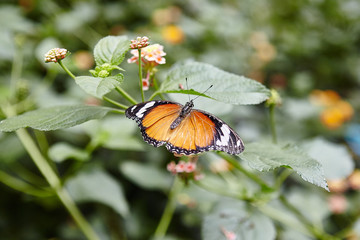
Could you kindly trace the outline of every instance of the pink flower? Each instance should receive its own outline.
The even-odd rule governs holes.
[[[167,170],[172,173],[175,174],[176,174],[176,165],[174,161],[170,162],[167,166]]]
[[[331,195],[328,200],[328,203],[331,211],[336,214],[341,214],[345,212],[347,207],[347,199],[343,196],[345,195],[337,194],[335,195]]]
[[[150,83],[149,83],[148,79],[142,79],[143,89],[145,91],[147,91],[149,88]]]
[[[179,173],[184,172],[186,167],[187,163],[183,161],[179,161],[179,162],[176,166],[176,172]]]
[[[141,52],[141,56],[143,64],[144,64],[144,68],[148,67],[154,67],[159,64],[165,64],[166,61],[164,57],[166,54],[163,50],[163,46],[159,44],[154,44],[146,47],[142,48]],[[139,55],[139,51],[137,50],[131,50],[130,54],[134,55],[129,59],[128,58],[128,63],[132,63],[137,62],[138,64]]]
[[[227,240],[236,240],[237,237],[235,233],[231,231],[226,230],[224,227],[221,227],[221,230],[225,236]]]
[[[192,162],[188,162],[185,164],[184,171],[188,173],[194,172],[196,168],[196,164]]]

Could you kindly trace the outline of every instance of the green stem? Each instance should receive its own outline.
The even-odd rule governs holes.
[[[273,143],[277,144],[277,136],[275,120],[275,104],[273,104],[269,106],[270,121],[270,125],[271,129],[272,139]]]
[[[118,85],[115,89],[127,100],[131,103],[133,104],[137,104],[137,101],[133,98],[126,92],[120,87]]]
[[[31,195],[38,197],[49,197],[54,195],[53,191],[48,191],[44,189],[42,189],[36,188],[29,184],[24,181],[20,180],[20,179],[8,174],[7,173],[0,170],[0,182],[1,182],[10,187],[14,189],[25,193]]]
[[[79,227],[83,232],[86,237],[91,240],[98,240],[100,239],[90,225],[83,216],[73,201],[66,189],[61,186],[61,182],[59,178],[56,174],[40,151],[36,144],[31,137],[28,132],[24,129],[18,129],[16,133],[24,147],[27,151],[42,174],[55,192],[58,197],[63,204],[69,212]],[[15,110],[11,107],[3,108],[3,110],[7,115],[9,117],[15,115]]]
[[[153,74],[152,77],[153,81],[152,81],[154,85],[154,87],[156,91],[157,92],[159,88],[158,85],[156,78],[153,76],[156,74]],[[161,93],[159,93],[159,97],[163,100],[165,99]]]
[[[182,188],[182,183],[178,177],[175,177],[174,182],[169,194],[168,201],[161,219],[157,228],[154,234],[154,240],[162,239],[165,235],[171,220],[176,207],[176,199],[178,194]]]
[[[222,196],[225,196],[233,198],[240,200],[247,201],[254,201],[243,194],[235,193],[231,193],[225,189],[228,189],[226,188],[220,188],[218,187],[216,188],[207,184],[200,180],[201,181],[193,181],[193,183],[199,187],[204,189],[210,192],[212,192]]]
[[[150,96],[149,101],[153,100],[156,96],[160,94],[158,91],[156,91]]]
[[[284,181],[294,172],[286,168],[283,168],[281,172],[277,178],[276,177],[276,182],[274,187],[275,189],[279,189]]]
[[[109,98],[105,96],[103,96],[103,99],[108,102],[123,109],[127,109],[129,107],[127,106],[122,104]]]
[[[265,182],[259,177],[257,175],[250,172],[245,169],[239,162],[229,155],[222,152],[218,152],[217,154],[223,158],[225,160],[232,165],[241,172],[249,178],[260,185],[263,189],[268,190],[272,189],[270,188],[266,182]]]
[[[138,59],[139,71],[139,80],[141,92],[142,102],[144,102],[144,93],[143,89],[142,76],[142,63],[141,52],[141,48],[139,48],[138,51],[139,61]]]
[[[73,74],[72,73],[62,62],[62,60],[58,60],[59,65],[63,68],[66,73],[74,79],[75,79],[75,75]]]
[[[298,220],[304,224],[306,228],[316,239],[327,240],[340,240],[340,239],[334,236],[332,236],[324,232],[320,229],[314,226],[313,225],[305,216],[282,195],[279,198],[279,199],[284,206],[295,215]]]

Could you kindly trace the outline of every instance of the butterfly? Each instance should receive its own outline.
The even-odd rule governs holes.
[[[244,151],[244,145],[242,140],[236,132],[222,120],[211,114],[201,110],[193,109],[194,105],[192,99],[184,105],[175,102],[162,100],[154,100],[137,104],[128,108],[125,112],[126,117],[136,121],[141,131],[144,141],[156,147],[165,145],[170,152],[183,155],[189,155],[196,154],[201,152],[214,150],[223,151],[233,155],[238,154]]]

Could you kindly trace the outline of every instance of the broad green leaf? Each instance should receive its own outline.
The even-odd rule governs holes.
[[[355,164],[348,150],[345,146],[339,144],[331,143],[323,138],[319,137],[308,142],[303,145],[305,151],[307,151],[309,155],[320,162],[324,168],[325,175],[326,179],[336,180],[345,178],[349,176],[354,170]]]
[[[11,132],[9,131],[14,131],[20,128],[30,127],[36,129],[44,131],[56,130],[59,129],[72,127],[93,119],[99,119],[105,116],[108,112],[114,110],[106,107],[93,106],[81,105],[75,105],[73,106],[57,106],[49,108],[45,108],[27,112],[21,115],[12,117],[4,120],[0,122],[0,131]]]
[[[123,79],[121,74],[117,74],[119,75],[104,78],[87,76],[83,76],[77,77],[75,78],[75,82],[86,92],[91,95],[98,98],[102,99],[102,97],[111,91],[116,87],[120,85]]]
[[[168,190],[172,182],[173,178],[170,173],[161,170],[152,165],[134,162],[132,161],[128,161],[120,164],[120,169],[124,175],[135,183],[144,188],[149,189],[155,189]]]
[[[234,104],[257,104],[266,100],[270,95],[270,91],[262,84],[254,80],[241,76],[226,72],[208,64],[197,62],[187,62],[173,68],[168,74],[166,79],[162,84],[158,92],[156,93],[191,93],[199,95],[199,93],[207,89],[210,85],[214,86],[204,93],[209,97],[219,101]],[[178,85],[181,84],[186,88],[186,78],[188,81],[190,91],[181,90]]]
[[[202,226],[202,238],[208,240],[226,240],[231,239],[242,240],[246,240],[250,239],[255,240],[274,240],[276,233],[274,225],[270,218],[262,214],[255,209],[243,202],[232,200],[222,200],[215,208],[213,212],[205,217]],[[229,235],[227,238],[226,234],[230,234],[234,237],[232,239]]]
[[[55,162],[61,162],[63,161],[71,158],[76,160],[85,161],[89,159],[89,154],[85,151],[79,148],[77,148],[69,144],[62,142],[61,143],[57,143],[51,146],[48,153],[50,158]]]
[[[66,187],[69,191],[71,195],[76,201],[81,202],[88,202],[93,201],[101,203],[113,208],[117,212],[121,215],[124,216],[128,215],[129,211],[129,207],[124,195],[122,187],[115,179],[108,174],[102,170],[98,169],[94,169],[90,171],[82,172],[76,176],[70,179],[66,183]]]
[[[286,166],[291,168],[299,174],[304,180],[328,190],[328,187],[324,175],[324,171],[322,166],[319,162],[312,158],[306,153],[295,146],[290,144],[285,145],[266,143],[251,143],[246,145],[246,149],[241,155],[241,159],[245,160],[251,167],[260,171],[266,171],[274,169],[282,166]]]
[[[3,134],[0,139],[0,164],[8,165],[9,164],[16,161],[22,156],[27,153],[26,152],[18,137],[16,135],[12,134]]]
[[[129,50],[130,46],[130,42],[127,38],[126,36],[108,36],[106,37],[101,39],[96,45],[94,49],[94,55],[95,61],[97,65],[101,65],[105,63],[108,63],[112,65],[119,65],[123,60],[127,51]]]
[[[91,137],[92,141],[98,145],[106,148],[115,150],[140,151],[144,151],[144,142],[140,139],[138,134],[139,132],[137,124],[125,118],[122,118],[118,116],[108,116],[100,121],[93,121],[85,123],[82,127]]]

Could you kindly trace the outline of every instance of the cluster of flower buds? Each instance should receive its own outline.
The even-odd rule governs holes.
[[[51,62],[55,62],[55,63],[59,61],[60,60],[64,59],[68,53],[68,50],[63,48],[54,48],[50,50],[45,54],[45,61],[46,63]]]
[[[179,161],[177,164],[173,161],[167,165],[167,170],[173,174],[176,175],[176,174],[180,176],[181,178],[186,179],[190,179],[199,180],[204,177],[203,176],[203,175],[197,171],[196,170],[196,164],[195,162],[191,162]]]
[[[191,162],[179,161],[177,165],[174,161],[171,161],[167,166],[167,170],[174,174],[179,173],[185,172],[188,173],[194,172],[196,169],[196,164],[193,162]]]
[[[133,49],[138,49],[143,48],[149,45],[149,38],[145,36],[143,37],[139,37],[135,38],[137,39],[131,40],[130,48]]]

